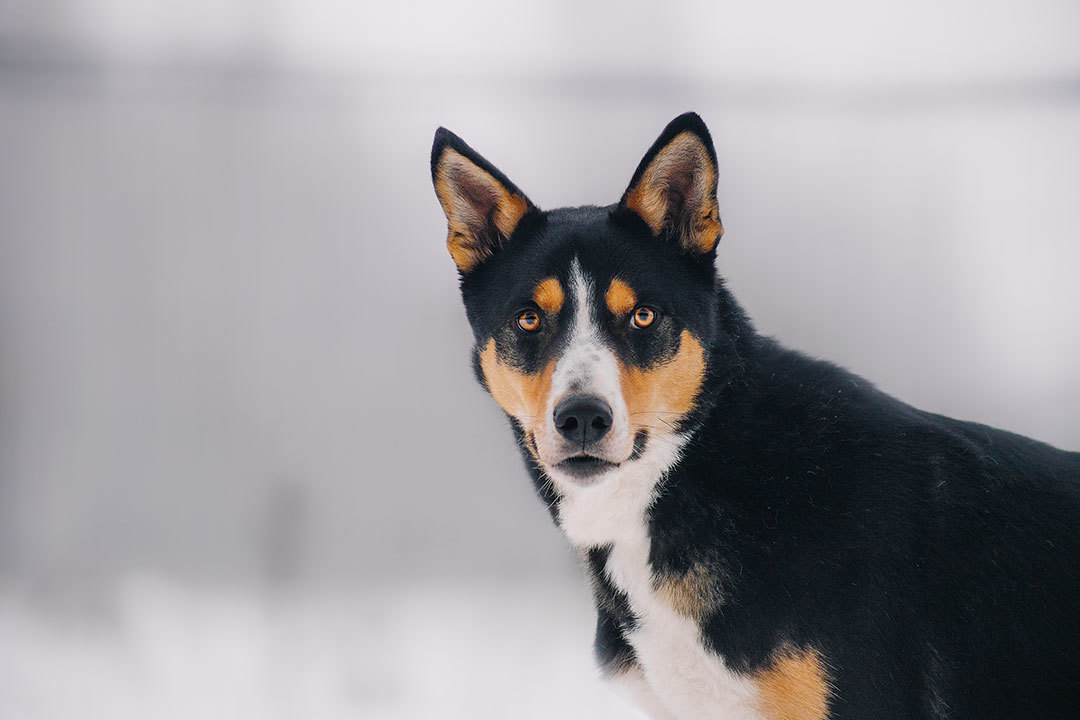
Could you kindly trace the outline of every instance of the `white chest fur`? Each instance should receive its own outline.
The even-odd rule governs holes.
[[[613,584],[627,595],[638,626],[626,637],[634,649],[642,674],[635,681],[646,686],[633,689],[636,696],[645,695],[651,712],[656,718],[758,720],[756,687],[750,680],[729,670],[720,656],[703,647],[697,622],[677,612],[654,591],[649,560],[650,541],[644,515],[656,496],[657,483],[678,459],[680,447],[676,444],[650,448],[638,461],[594,486],[567,489],[559,508],[560,525],[571,541],[579,547],[611,546],[605,572]]]

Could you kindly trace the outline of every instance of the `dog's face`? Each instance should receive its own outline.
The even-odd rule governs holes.
[[[450,132],[439,129],[432,153],[432,171],[436,192],[448,218],[448,247],[461,275],[462,295],[476,341],[474,362],[479,379],[519,428],[525,447],[552,480],[568,486],[594,484],[641,456],[650,444],[674,443],[699,401],[716,332],[714,255],[722,231],[716,201],[716,161],[709,133],[697,115],[687,114],[673,121],[643,158],[619,204],[541,212],[501,173]]]

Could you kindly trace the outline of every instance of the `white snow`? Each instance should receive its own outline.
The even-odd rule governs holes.
[[[592,659],[593,609],[584,587],[543,583],[390,585],[269,592],[246,588],[198,587],[141,579],[75,603],[68,593],[60,606],[53,596],[10,587],[0,591],[0,717],[16,720],[153,718],[157,720],[227,719],[386,720],[453,718],[589,719],[637,717],[600,678]]]

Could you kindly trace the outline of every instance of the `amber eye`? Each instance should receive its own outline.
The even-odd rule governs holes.
[[[520,328],[528,332],[533,332],[539,329],[541,323],[539,315],[534,311],[530,310],[526,310],[519,315],[517,321]]]
[[[656,315],[654,310],[645,306],[640,306],[634,310],[631,322],[633,327],[641,329],[649,326],[654,322]]]

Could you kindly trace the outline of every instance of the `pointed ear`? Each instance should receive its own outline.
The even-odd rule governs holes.
[[[453,133],[440,126],[435,135],[431,158],[431,171],[436,193],[448,220],[447,246],[461,273],[468,273],[494,254],[512,234],[524,216],[536,209],[520,190],[499,171]]]
[[[717,179],[717,161],[712,141],[704,122],[693,112],[680,115],[668,125],[643,158],[619,204],[620,210],[627,210],[640,216],[656,236],[675,238],[687,252],[701,254],[713,251],[723,232],[716,199]]]

